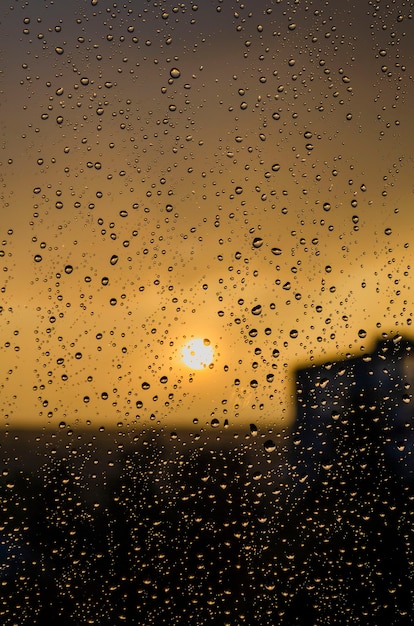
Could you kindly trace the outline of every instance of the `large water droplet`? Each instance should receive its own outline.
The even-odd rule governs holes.
[[[269,453],[274,451],[276,448],[274,441],[269,439],[264,443],[264,447],[265,451]]]
[[[263,244],[263,239],[258,237],[256,239],[255,237],[252,243],[252,246],[257,249],[261,247]]]

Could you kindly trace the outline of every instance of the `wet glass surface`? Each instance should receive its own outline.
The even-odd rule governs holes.
[[[1,622],[7,624],[312,624],[411,624],[413,611],[413,413],[414,355],[412,275],[413,260],[413,3],[261,1],[188,3],[79,0],[70,3],[9,0],[1,9],[2,71],[0,401],[0,546]]]

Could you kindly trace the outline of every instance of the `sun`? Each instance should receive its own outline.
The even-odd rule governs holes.
[[[206,368],[213,362],[214,354],[213,347],[208,339],[198,339],[193,339],[187,342],[182,349],[182,360],[189,368],[200,370]]]

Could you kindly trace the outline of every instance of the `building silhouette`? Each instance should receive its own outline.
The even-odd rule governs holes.
[[[298,370],[296,377],[297,389],[297,422],[292,436],[291,457],[291,495],[286,513],[286,543],[302,566],[296,576],[292,577],[291,602],[286,609],[287,623],[325,623],[324,611],[329,607],[330,623],[399,624],[411,624],[414,607],[414,557],[412,536],[414,503],[413,422],[414,344],[400,336],[381,340],[370,354]],[[297,616],[297,605],[308,607],[309,620]]]
[[[376,447],[387,468],[406,484],[414,484],[414,432],[413,425],[414,403],[413,397],[414,381],[414,343],[400,336],[390,339],[381,339],[371,353],[337,362],[328,362],[318,365],[299,369],[296,374],[297,398],[296,414],[297,418],[293,436],[292,460],[300,479],[309,486],[321,480],[332,463],[341,455],[349,455],[356,446],[359,450],[361,464],[366,464],[369,455]],[[374,472],[377,461],[374,454],[370,461],[374,464],[370,469]]]

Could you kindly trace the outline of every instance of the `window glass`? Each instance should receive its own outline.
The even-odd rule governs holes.
[[[1,234],[0,414],[1,477],[0,562],[2,619],[8,624],[316,624],[410,624],[414,612],[412,522],[414,455],[413,411],[414,355],[412,275],[413,255],[413,2],[223,1],[200,2],[77,0],[73,2],[8,0],[1,8],[2,69]]]

